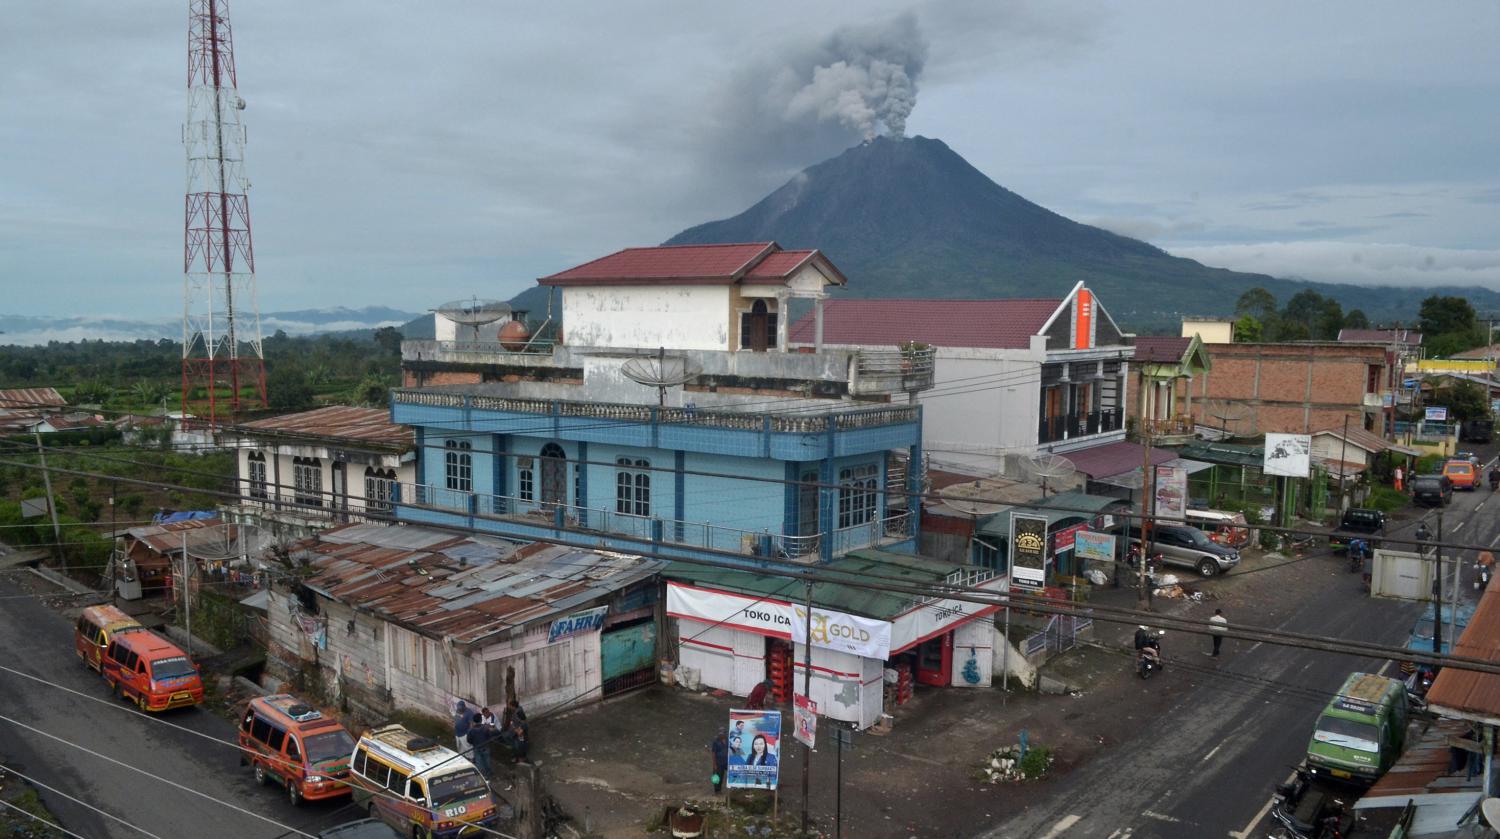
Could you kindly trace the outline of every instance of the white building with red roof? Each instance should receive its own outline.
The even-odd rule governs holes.
[[[1127,381],[1126,366],[1134,351],[1105,308],[1081,281],[1064,298],[961,299],[841,299],[825,304],[820,325],[812,314],[799,320],[790,330],[790,345],[801,348],[820,342],[827,348],[929,347],[935,349],[934,388],[917,396],[923,408],[923,449],[934,462],[977,474],[1017,474],[1017,458],[1043,451],[1066,453],[1123,440]]]

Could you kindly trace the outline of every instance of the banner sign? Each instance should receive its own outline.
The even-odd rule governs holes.
[[[1075,555],[1078,560],[1114,561],[1115,557],[1115,536],[1087,531],[1082,531],[1075,535]]]
[[[603,606],[581,612],[553,621],[550,627],[548,644],[581,634],[602,629],[608,606]]]
[[[1087,528],[1088,524],[1076,524],[1053,533],[1054,553],[1073,549],[1076,535]]]
[[[1448,409],[1445,407],[1425,407],[1425,421],[1444,422],[1448,419]]]
[[[1310,435],[1267,433],[1265,437],[1263,463],[1263,474],[1268,475],[1302,478],[1309,477],[1311,441]]]
[[[1187,474],[1185,468],[1161,465],[1156,467],[1155,504],[1154,514],[1156,518],[1184,522],[1187,503]]]
[[[729,714],[728,739],[728,763],[725,781],[728,788],[776,789],[778,784],[781,737],[780,733],[781,711],[731,710]]]
[[[806,612],[801,605],[699,588],[668,581],[667,615],[724,626],[802,643],[806,642]],[[812,615],[812,646],[882,660],[890,656],[892,623],[814,607]]]
[[[990,605],[966,600],[944,599],[926,602],[896,617],[891,636],[891,653],[900,653],[926,640],[951,630],[955,627],[994,613],[1002,607],[998,604]],[[977,584],[977,588],[1000,594],[1008,594],[1010,589],[1008,577],[1001,575],[989,578]]]
[[[810,749],[815,749],[815,743],[818,707],[816,702],[801,694],[794,694],[794,738]]]
[[[1047,532],[1048,520],[1044,517],[1012,513],[1011,520],[1010,549],[1012,571],[1016,585],[1039,589],[1045,585],[1047,552]]]

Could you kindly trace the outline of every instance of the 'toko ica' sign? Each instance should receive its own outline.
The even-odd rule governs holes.
[[[807,632],[808,616],[803,606],[783,601],[752,597],[673,582],[668,582],[667,615],[804,643]],[[812,614],[811,646],[884,660],[890,655],[891,623],[814,607]]]

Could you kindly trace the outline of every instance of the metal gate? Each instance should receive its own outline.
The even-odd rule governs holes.
[[[607,630],[601,635],[601,647],[603,694],[607,696],[644,686],[655,680],[656,624],[648,619],[639,623]]]

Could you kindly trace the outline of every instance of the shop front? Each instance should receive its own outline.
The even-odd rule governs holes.
[[[820,582],[814,585],[811,630],[811,695],[822,715],[864,728],[874,724],[887,706],[905,703],[918,685],[969,687],[989,686],[991,678],[997,605],[945,598],[923,600],[849,585]],[[763,680],[769,680],[777,703],[787,703],[804,689],[807,623],[806,605],[784,597],[802,586],[745,572],[673,566],[668,572],[666,615],[674,620],[678,666],[688,668],[702,685],[744,696]],[[820,569],[833,576],[888,575],[924,584],[966,585],[1003,593],[1009,581],[982,569],[878,551],[859,551]]]

